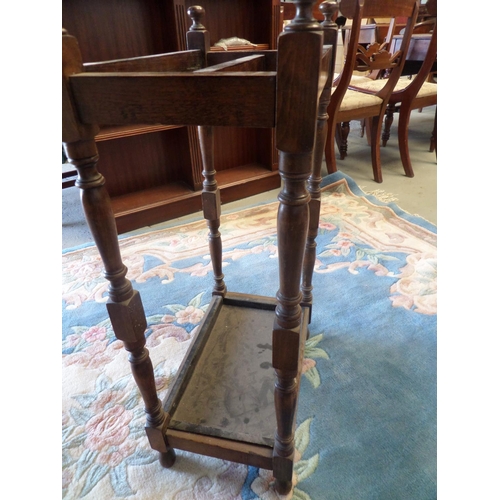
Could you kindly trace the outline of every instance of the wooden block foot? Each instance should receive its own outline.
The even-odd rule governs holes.
[[[173,448],[169,448],[167,452],[160,452],[159,455],[160,464],[165,468],[170,468],[174,465],[176,458],[175,450]]]
[[[277,493],[281,495],[285,495],[289,493],[291,491],[292,485],[292,481],[288,481],[278,480],[276,479],[274,483],[274,487]]]

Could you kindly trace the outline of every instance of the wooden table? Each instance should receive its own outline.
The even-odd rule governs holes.
[[[402,76],[417,74],[426,55],[432,37],[432,33],[425,33],[423,34],[413,34],[411,38],[407,56],[402,74]],[[403,35],[394,35],[392,40],[390,52],[392,54],[399,49]],[[437,70],[437,64],[436,62],[432,71]]]

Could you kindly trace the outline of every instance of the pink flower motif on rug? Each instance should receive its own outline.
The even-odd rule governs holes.
[[[115,467],[134,452],[135,448],[131,440],[127,440],[130,433],[128,425],[133,417],[133,413],[127,410],[121,405],[117,405],[112,408],[105,411],[91,418],[86,425],[85,429],[87,436],[84,442],[85,448],[98,453],[96,460],[100,465],[109,465]]]
[[[407,309],[414,308],[415,312],[432,315],[437,313],[437,260],[434,254],[427,254],[415,254],[407,256],[407,265],[401,269],[401,274],[398,281],[392,285],[390,290],[393,295],[390,298],[394,307],[403,307]]]

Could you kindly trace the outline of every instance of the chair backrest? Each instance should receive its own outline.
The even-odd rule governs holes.
[[[334,83],[335,88],[332,97],[331,105],[328,110],[329,114],[334,113],[338,110],[342,99],[349,86],[353,71],[362,72],[391,71],[386,84],[375,94],[387,102],[393,89],[401,74],[406,56],[413,28],[417,19],[419,5],[418,0],[341,0],[339,9],[343,16],[352,20],[351,27],[350,39],[345,56],[345,63],[341,73]],[[387,40],[380,44],[376,42],[366,47],[359,43],[363,20],[369,18],[391,18],[406,19],[405,31],[400,48],[396,53],[390,54]]]
[[[431,19],[430,19],[417,23],[414,28],[413,32],[414,34],[427,33],[431,33],[433,30],[435,23],[435,18]]]
[[[435,65],[437,58],[437,0],[429,0],[427,3],[427,12],[433,16],[432,22],[432,31],[427,34],[423,34],[418,30],[413,34],[408,51],[407,59],[407,63],[419,62],[419,67],[418,72],[413,77],[410,84],[400,91],[394,91],[394,95],[397,99],[404,94],[405,99],[413,99],[418,93],[423,83],[427,80],[430,73],[435,70]],[[400,41],[398,36],[393,38],[393,45],[398,45]]]

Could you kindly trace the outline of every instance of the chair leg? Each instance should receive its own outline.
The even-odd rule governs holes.
[[[432,132],[430,142],[430,147],[429,151],[432,152],[436,152],[437,155],[437,107],[435,113],[433,132],[432,130]]]
[[[368,121],[369,125],[370,134],[371,142],[371,149],[372,165],[374,177],[374,180],[379,183],[383,182],[382,175],[381,167],[380,150],[380,140],[382,125],[383,120],[381,116],[376,116]]]
[[[368,146],[372,147],[371,146],[372,128],[371,122],[371,118],[364,118],[363,121],[364,127],[366,131],[366,137]]]
[[[326,137],[325,152],[325,160],[327,171],[329,174],[333,173],[337,171],[335,155],[335,125],[332,121],[333,117],[329,115],[328,124],[328,128]]]
[[[347,155],[347,140],[350,130],[350,122],[344,122],[336,124],[336,135],[338,146],[340,157],[343,161]]]
[[[365,133],[366,122],[363,118],[363,120],[360,120],[360,137],[363,138]]]
[[[384,127],[382,133],[382,146],[385,147],[390,137],[390,131],[393,121],[394,113],[396,108],[394,104],[389,104],[387,107],[384,120]]]
[[[414,174],[410,158],[408,140],[408,132],[411,110],[409,106],[401,106],[399,116],[398,130],[398,134],[399,150],[401,159],[406,176],[410,177],[414,177]]]

